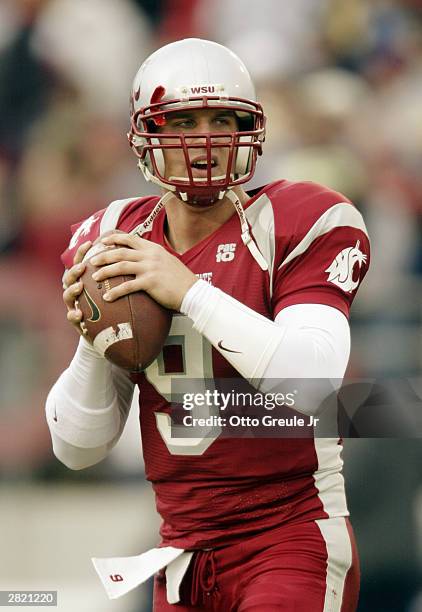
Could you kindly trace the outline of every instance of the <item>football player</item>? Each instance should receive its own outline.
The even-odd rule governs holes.
[[[145,179],[161,186],[163,195],[117,200],[73,228],[73,237],[62,259],[66,267],[64,296],[68,321],[81,333],[82,314],[76,303],[82,289],[83,258],[95,239],[109,231],[102,243],[119,247],[96,254],[94,262],[100,267],[93,277],[99,281],[124,273],[134,278],[110,290],[104,298],[110,300],[141,289],[175,313],[169,336],[159,357],[139,375],[131,375],[112,364],[82,336],[71,364],[54,385],[47,400],[46,411],[56,457],[73,470],[99,463],[116,443],[123,431],[135,385],[139,385],[141,428],[146,475],[155,492],[158,511],[162,518],[160,547],[148,559],[155,576],[154,607],[156,611],[212,609],[225,611],[350,612],[356,610],[359,586],[359,565],[346,503],[339,438],[298,437],[236,438],[218,434],[185,439],[172,436],[170,409],[172,380],[239,379],[249,381],[259,390],[265,390],[266,381],[292,379],[342,379],[348,362],[350,345],[349,310],[369,262],[369,242],[361,214],[345,196],[315,183],[279,180],[249,192],[243,186],[252,177],[265,138],[265,116],[245,65],[231,50],[208,40],[186,39],[163,46],[140,66],[132,90],[129,140]],[[133,571],[105,572],[104,581],[111,597],[116,584],[134,583]],[[299,408],[309,418],[318,409],[312,401]]]

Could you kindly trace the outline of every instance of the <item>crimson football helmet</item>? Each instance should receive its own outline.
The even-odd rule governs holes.
[[[261,106],[256,100],[255,89],[249,74],[241,60],[227,48],[214,42],[193,38],[182,40],[166,45],[155,52],[143,63],[134,79],[131,98],[131,124],[128,136],[131,147],[139,159],[138,164],[145,178],[174,193],[184,201],[199,204],[210,204],[223,197],[230,188],[250,180],[254,173],[257,156],[262,153],[262,146],[265,136],[265,117]],[[198,109],[219,109],[233,111],[236,119],[237,132],[191,134],[166,132],[165,126],[171,113]],[[186,167],[186,175],[165,177],[163,148],[183,150]],[[224,173],[217,176],[212,176],[212,150],[223,146],[228,150],[227,167]],[[196,150],[206,151],[206,177],[193,176],[191,162]]]

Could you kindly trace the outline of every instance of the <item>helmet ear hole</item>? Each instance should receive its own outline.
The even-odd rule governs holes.
[[[245,175],[249,173],[252,163],[252,147],[243,146],[238,147],[235,168],[235,174],[238,176]],[[255,124],[254,116],[248,112],[236,111],[236,115],[238,126],[238,131],[242,132],[246,132],[254,130],[254,122]],[[253,143],[253,136],[239,136],[239,143]]]
[[[252,159],[252,146],[238,146],[234,173],[237,175],[245,175],[250,171]],[[254,137],[250,136],[239,136],[239,142],[244,143],[252,143]]]

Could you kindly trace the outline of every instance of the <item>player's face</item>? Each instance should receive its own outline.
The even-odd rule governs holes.
[[[215,143],[222,143],[229,145],[231,141],[231,137],[224,135],[237,131],[238,127],[234,112],[225,110],[211,109],[198,109],[169,114],[165,126],[160,128],[160,132],[175,133],[184,133],[187,144],[203,144],[203,147],[189,149],[189,162],[194,179],[207,178],[208,169],[207,158],[207,152],[205,140],[200,134],[212,133],[218,135],[211,140]],[[163,149],[165,165],[165,178],[177,177],[188,178],[185,156],[182,150],[178,149]],[[230,148],[229,146],[211,148],[211,177],[218,177],[226,174]],[[160,138],[161,143],[176,143],[174,139]]]

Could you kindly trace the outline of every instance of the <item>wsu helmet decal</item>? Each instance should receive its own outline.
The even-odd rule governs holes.
[[[355,246],[343,249],[335,258],[329,267],[325,270],[329,275],[327,280],[336,285],[344,291],[351,293],[355,290],[359,283],[359,280],[353,280],[353,275],[356,263],[361,268],[362,264],[366,263],[367,256],[359,250],[360,242],[359,239]]]

